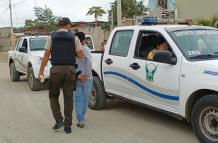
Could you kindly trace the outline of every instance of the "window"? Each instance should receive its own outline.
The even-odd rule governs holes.
[[[218,32],[217,30],[205,29],[191,29],[187,30],[181,30],[169,32],[171,36],[175,42],[179,47],[182,52],[183,52],[184,56],[190,59],[207,59],[216,58],[217,60],[218,50],[218,46],[217,48],[218,42]],[[209,56],[209,57],[207,56],[208,54]]]
[[[17,42],[17,43],[16,51],[20,51],[18,50],[22,47],[23,41],[23,39],[19,39]]]
[[[133,34],[133,30],[128,30],[124,31],[120,31],[116,32],[113,38],[112,44],[110,50],[109,54],[111,55],[122,56],[127,56],[129,49],[131,41]]]
[[[92,41],[91,37],[86,37],[87,45],[92,51],[93,48],[94,50]]]
[[[44,50],[44,47],[46,43],[47,39],[47,37],[36,37],[34,38],[30,38],[29,41],[30,50],[33,51],[37,51]]]
[[[165,39],[160,33],[147,31],[141,31],[139,34],[137,43],[138,43],[136,47],[135,54],[135,58],[138,58],[146,60],[152,60],[153,58],[153,53],[157,50],[167,50],[173,53],[172,50],[169,45]]]
[[[23,47],[25,47],[26,51],[28,47],[27,43],[27,39],[24,39],[22,46]]]

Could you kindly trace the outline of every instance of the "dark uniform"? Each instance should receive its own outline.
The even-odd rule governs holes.
[[[61,31],[57,32],[56,32],[51,35],[52,42],[51,53],[51,61],[52,67],[50,71],[50,81],[49,96],[52,112],[56,121],[58,122],[62,122],[63,118],[60,111],[60,107],[58,98],[60,93],[60,88],[63,87],[64,103],[65,126],[71,126],[72,124],[72,119],[73,101],[72,97],[73,93],[75,76],[75,64],[76,56],[75,43],[75,39],[72,33],[68,32]]]
[[[59,129],[63,124],[63,118],[61,113],[59,101],[60,89],[61,88],[63,89],[64,103],[64,113],[65,117],[64,122],[65,128],[66,128],[71,131],[72,120],[73,102],[73,94],[75,78],[76,70],[75,71],[76,57],[76,52],[80,50],[81,50],[81,44],[78,38],[74,36],[71,32],[69,32],[65,29],[60,29],[60,30],[51,34],[48,38],[45,48],[50,51],[51,55],[51,62],[52,66],[50,70],[49,91],[49,97],[51,109],[54,117],[56,121],[56,125],[52,128],[55,129]]]

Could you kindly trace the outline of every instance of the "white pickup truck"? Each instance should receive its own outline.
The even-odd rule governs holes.
[[[50,72],[51,65],[50,62],[46,65],[44,73],[45,77],[45,82],[41,83],[39,79],[38,78],[38,74],[41,62],[44,52],[44,46],[46,42],[47,38],[47,36],[26,36],[19,38],[17,41],[16,47],[14,51],[9,51],[8,57],[8,61],[10,69],[10,76],[11,80],[15,82],[20,80],[20,76],[27,75],[28,81],[29,86],[31,90],[36,91],[47,87],[47,83]],[[90,35],[86,35],[87,43],[91,50],[95,52],[95,47],[91,36]]]
[[[191,122],[194,130],[199,140],[203,143],[218,143],[218,29],[200,26],[178,25],[153,25],[151,26],[139,25],[137,26],[131,26],[115,28],[110,35],[104,53],[100,52],[93,52],[93,69],[94,81],[93,92],[89,101],[89,107],[92,109],[101,109],[105,106],[107,97],[113,96],[125,98],[148,106],[158,110],[164,111],[181,119],[185,119]],[[167,43],[168,50],[156,50],[153,56],[153,60],[148,60],[148,55],[150,51],[157,47],[158,37],[164,38]]]

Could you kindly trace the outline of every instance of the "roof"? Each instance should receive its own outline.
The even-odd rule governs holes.
[[[88,22],[84,21],[80,21],[76,22],[72,22],[73,27],[75,27],[79,25],[95,25],[97,23],[95,21]],[[104,23],[108,23],[104,21],[97,21],[98,26],[99,25],[103,24]]]
[[[198,29],[213,29],[218,30],[215,28],[206,26],[190,25],[134,25],[136,26],[131,26],[117,27],[116,29],[120,30],[125,29],[140,29],[145,28],[149,30],[155,29],[158,30],[158,29],[161,30],[173,31],[178,30]]]
[[[24,35],[26,36],[20,36],[23,38],[31,38],[44,37],[49,37],[46,35],[42,35],[32,36],[28,36]]]

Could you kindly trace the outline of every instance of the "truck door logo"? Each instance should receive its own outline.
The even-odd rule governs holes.
[[[150,81],[148,82],[153,82],[154,76],[155,73],[157,69],[157,65],[151,63],[147,64],[147,62],[145,67],[146,75],[146,80]]]

